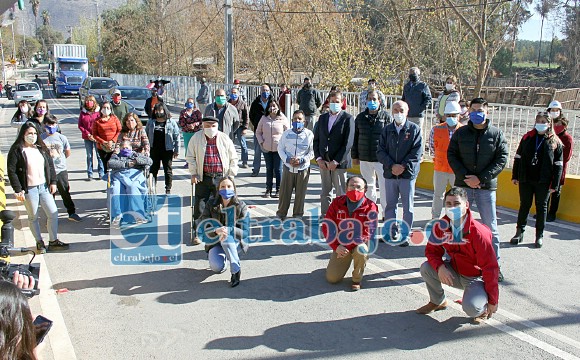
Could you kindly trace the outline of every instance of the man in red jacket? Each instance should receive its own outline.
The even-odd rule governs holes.
[[[329,208],[322,223],[323,234],[333,251],[326,272],[326,278],[329,283],[338,283],[342,281],[352,262],[354,261],[354,268],[352,274],[352,291],[360,290],[360,285],[369,254],[369,241],[373,240],[377,226],[378,210],[377,205],[371,200],[365,197],[367,186],[366,182],[361,176],[354,176],[347,180],[346,195],[340,196],[334,199]]]
[[[445,195],[445,216],[438,222],[434,226],[425,250],[427,261],[422,264],[420,271],[430,295],[430,302],[415,311],[420,314],[428,314],[434,311],[443,310],[447,307],[447,303],[442,285],[443,284],[464,290],[462,302],[463,311],[477,323],[490,317],[497,311],[499,294],[498,285],[499,266],[492,244],[492,234],[489,228],[473,219],[471,212],[468,208],[467,193],[465,189],[458,187],[453,187]],[[449,262],[443,260],[445,250],[451,259]]]

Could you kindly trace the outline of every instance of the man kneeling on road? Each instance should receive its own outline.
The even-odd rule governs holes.
[[[329,283],[338,283],[342,281],[354,259],[354,268],[352,274],[352,291],[359,290],[369,253],[369,241],[374,238],[377,224],[378,212],[377,205],[365,196],[367,189],[367,182],[361,176],[352,176],[347,180],[346,189],[346,195],[337,197],[330,205],[322,224],[323,234],[333,251],[326,272],[326,278]],[[352,222],[345,231],[344,227],[343,220]],[[347,234],[352,236],[342,236]]]
[[[468,207],[467,194],[465,189],[458,187],[453,187],[445,195],[445,216],[434,226],[425,250],[427,261],[422,264],[420,272],[427,286],[431,302],[415,311],[420,314],[428,314],[434,311],[447,309],[447,302],[442,285],[443,284],[464,290],[462,302],[463,311],[477,323],[490,317],[497,311],[499,294],[498,285],[498,279],[499,267],[492,244],[492,234],[488,227],[473,219],[471,211]],[[442,260],[445,252],[451,257],[450,262]]]

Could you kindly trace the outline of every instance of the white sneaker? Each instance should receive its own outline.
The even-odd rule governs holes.
[[[122,216],[120,215],[116,217],[112,220],[111,225],[114,226],[119,226],[120,222],[121,222]]]

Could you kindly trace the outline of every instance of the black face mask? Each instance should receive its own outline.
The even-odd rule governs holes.
[[[415,82],[417,82],[419,77],[417,76],[419,75],[414,74],[410,74],[409,77],[410,81]]]
[[[163,118],[165,115],[165,113],[163,112],[157,112],[156,115],[157,118]]]

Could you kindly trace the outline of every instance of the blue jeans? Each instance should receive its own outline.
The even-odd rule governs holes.
[[[401,234],[401,238],[404,239],[409,236],[409,232],[413,226],[414,216],[414,199],[416,179],[385,179],[384,188],[386,191],[386,195],[385,220],[387,221],[392,219],[395,220],[396,216],[399,197],[400,196],[403,209],[403,221],[408,225],[402,227],[403,232]],[[395,235],[392,232],[391,235]]]
[[[276,191],[280,188],[282,168],[282,164],[283,165],[278,152],[276,151],[272,152],[268,151],[263,153],[266,165],[266,188],[272,191],[273,185],[273,181],[274,175],[276,178]]]
[[[38,216],[39,203],[47,217],[47,228],[49,235],[49,241],[53,241],[58,239],[57,230],[58,232],[58,210],[53,196],[49,191],[48,186],[45,184],[40,185],[28,188],[28,193],[25,194],[25,199],[24,203],[28,216],[28,220],[30,224],[30,228],[34,238],[38,242],[42,241],[41,231]]]
[[[98,162],[98,166],[99,178],[103,178],[104,174],[104,168],[102,160],[98,154],[95,142],[88,140],[84,140],[86,155],[86,160],[87,174],[89,178],[92,178],[93,170],[93,154],[95,154]]]
[[[492,233],[492,244],[495,251],[498,262],[500,258],[499,251],[500,248],[499,235],[497,223],[496,200],[496,190],[490,190],[465,188],[467,192],[470,206],[474,206],[475,205],[480,215],[482,223],[489,227]]]
[[[240,261],[238,251],[238,242],[230,235],[226,240],[211,248],[208,254],[208,258],[211,270],[217,273],[223,273],[227,268],[227,260],[231,263],[231,273],[234,274],[240,271]]]
[[[137,217],[145,218],[145,195],[147,191],[145,183],[145,178],[142,171],[137,169],[124,169],[126,170],[116,172],[111,175],[110,202],[110,217],[113,219],[120,215],[128,214],[133,219]],[[123,196],[114,196],[116,195],[125,195]]]
[[[253,170],[254,173],[259,173],[260,170],[262,153],[261,148],[258,142],[255,133],[253,137],[254,147]]]
[[[241,156],[242,164],[247,164],[248,162],[248,153],[247,142],[245,137],[242,133],[245,129],[241,128],[238,128],[234,134],[234,139],[235,141],[236,137],[238,138],[238,142],[240,146],[241,150]]]

